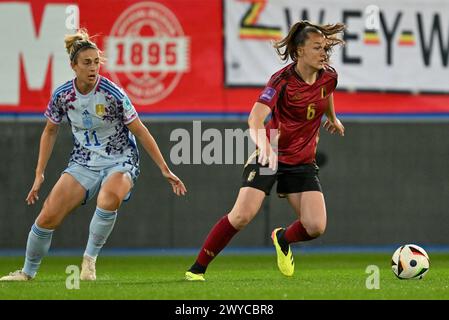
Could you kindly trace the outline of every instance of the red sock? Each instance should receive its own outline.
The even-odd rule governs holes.
[[[197,258],[197,263],[206,268],[210,262],[219,254],[222,249],[226,247],[226,246],[232,238],[238,231],[230,223],[227,215],[226,215],[220,219],[210,231]]]
[[[283,237],[288,244],[291,243],[302,241],[308,241],[313,239],[316,238],[309,235],[306,230],[302,224],[299,220],[297,220],[289,226],[285,231]]]

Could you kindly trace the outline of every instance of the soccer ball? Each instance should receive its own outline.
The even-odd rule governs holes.
[[[430,261],[428,255],[424,249],[416,245],[412,244],[407,244],[398,248],[394,253],[392,257],[392,269],[394,274],[400,279],[422,279],[429,269]]]

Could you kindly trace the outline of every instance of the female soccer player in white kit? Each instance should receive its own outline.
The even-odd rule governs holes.
[[[39,215],[32,227],[28,237],[25,262],[22,269],[0,278],[3,281],[21,281],[34,279],[43,258],[47,253],[50,247],[53,232],[68,214],[84,202],[90,199],[98,192],[97,206],[90,225],[88,242],[84,254],[80,276],[81,280],[96,280],[95,261],[112,230],[122,201],[127,199],[139,174],[139,156],[135,139],[135,135],[173,188],[173,192],[179,196],[186,194],[186,189],[182,181],[170,171],[153,137],[139,119],[138,114],[123,90],[109,80],[99,75],[100,65],[102,61],[101,52],[85,30],[81,29],[77,34],[66,36],[65,43],[76,78],[67,82],[54,91],[45,113],[47,122],[40,141],[39,155],[34,183],[26,199],[29,206],[39,200],[38,193],[44,180],[44,172],[52,151],[62,119],[66,116],[73,134],[74,147],[68,165],[48,196]]]

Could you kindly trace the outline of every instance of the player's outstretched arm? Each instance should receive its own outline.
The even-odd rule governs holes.
[[[137,118],[127,125],[130,131],[137,137],[144,148],[150,156],[160,169],[162,174],[168,181],[171,185],[174,193],[179,196],[183,195],[187,192],[186,188],[184,184],[176,175],[171,172],[166,163],[155,140],[151,134],[146,126],[141,122],[139,118]]]
[[[35,173],[35,179],[32,187],[27,196],[26,201],[28,205],[34,204],[39,198],[38,193],[44,180],[44,173],[53,149],[57,136],[59,129],[59,125],[53,123],[48,119],[40,139],[40,143],[38,161]]]
[[[326,115],[327,119],[324,124],[324,128],[332,134],[336,132],[342,136],[344,136],[344,133],[345,129],[342,123],[341,122],[336,116],[334,106],[333,95],[332,93],[329,97],[328,109],[326,111]]]

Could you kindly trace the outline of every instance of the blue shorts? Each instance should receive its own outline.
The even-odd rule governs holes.
[[[139,169],[134,166],[127,164],[119,164],[100,170],[93,170],[72,162],[61,174],[67,173],[74,177],[82,186],[86,190],[86,194],[85,199],[82,204],[84,205],[86,202],[93,198],[100,188],[109,177],[112,173],[121,172],[126,173],[130,179],[133,188],[139,174]],[[128,201],[131,195],[131,191],[125,196],[124,201]]]

